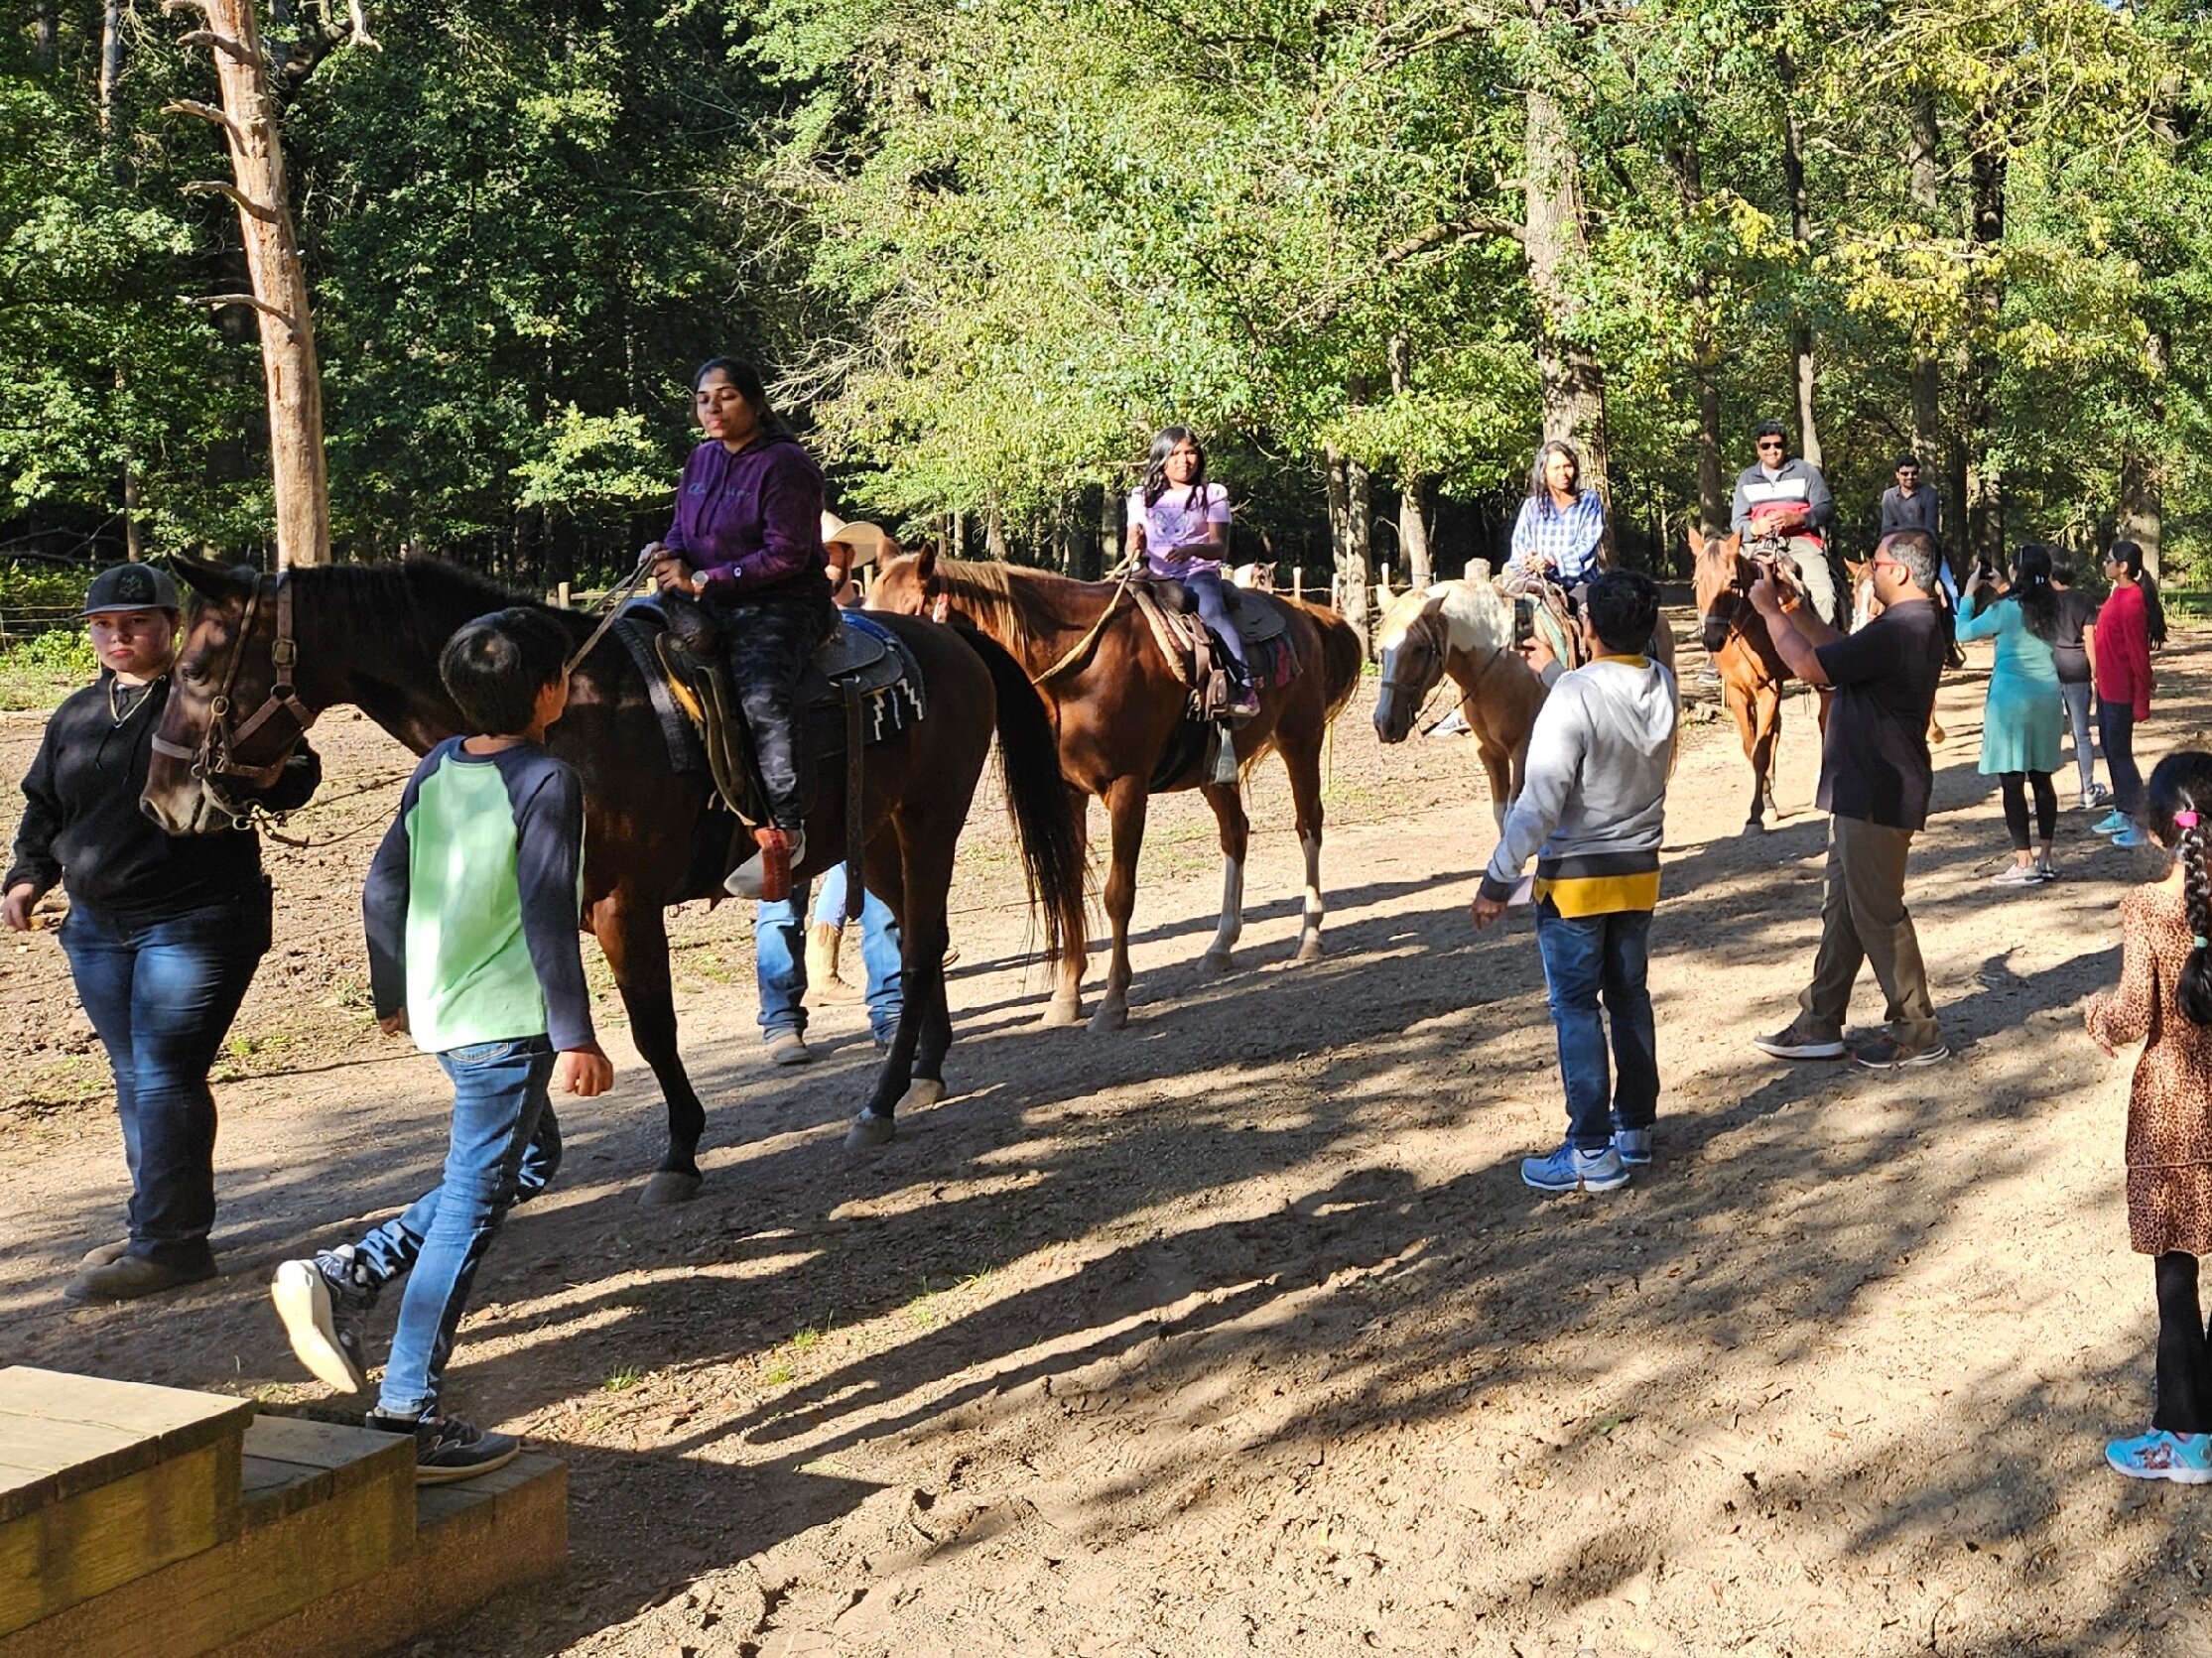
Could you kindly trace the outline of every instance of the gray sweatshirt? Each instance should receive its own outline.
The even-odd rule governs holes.
[[[1608,657],[1561,676],[1553,684],[1531,732],[1523,788],[1507,815],[1499,843],[1485,874],[1481,895],[1497,901],[1509,897],[1530,855],[1563,916],[1651,907],[1655,895],[1667,784],[1677,718],[1674,684],[1666,669],[1641,658]]]

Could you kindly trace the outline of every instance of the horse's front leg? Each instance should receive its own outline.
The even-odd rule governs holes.
[[[1059,967],[1058,981],[1041,1023],[1048,1027],[1072,1026],[1081,1020],[1081,984],[1087,965],[1087,941],[1081,937],[1066,941],[1066,955]],[[1079,862],[1087,857],[1088,810],[1091,797],[1087,791],[1070,785],[1068,791],[1073,829]]]
[[[1248,849],[1249,826],[1239,783],[1207,784],[1201,788],[1218,821],[1220,846],[1224,857],[1222,910],[1216,938],[1201,960],[1204,968],[1211,972],[1224,973],[1234,968],[1234,949],[1240,935],[1245,863]]]
[[[618,887],[591,907],[589,923],[611,969],[629,1019],[632,1042],[662,1087],[668,1115],[669,1139],[664,1159],[644,1187],[640,1202],[652,1206],[683,1204],[697,1197],[704,1182],[696,1158],[705,1127],[705,1111],[679,1056],[665,918],[662,909],[627,887]]]
[[[1128,954],[1128,931],[1133,912],[1137,868],[1146,820],[1148,784],[1143,776],[1121,776],[1108,785],[1106,796],[1111,843],[1110,869],[1103,896],[1111,931],[1110,957],[1105,994],[1089,1025],[1092,1032],[1101,1033],[1123,1029],[1128,1019],[1127,993],[1133,976]]]
[[[1771,809],[1778,818],[1775,777],[1781,714],[1781,690],[1778,684],[1766,684],[1756,689],[1751,695],[1751,709],[1755,733],[1752,760],[1755,777],[1754,816],[1762,829],[1764,812]]]

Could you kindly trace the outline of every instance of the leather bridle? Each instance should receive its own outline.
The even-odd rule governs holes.
[[[196,748],[188,748],[168,741],[156,733],[151,740],[155,752],[188,762],[210,802],[239,827],[247,827],[261,809],[251,801],[241,805],[226,797],[221,784],[237,780],[255,791],[270,788],[318,716],[297,696],[294,677],[299,655],[294,628],[292,590],[286,574],[257,575],[211,703],[206,727]],[[273,609],[275,632],[270,653],[273,675],[271,687],[255,709],[240,723],[231,722],[232,699],[246,650],[265,604]],[[280,713],[291,715],[298,728],[273,761],[258,767],[239,763],[235,754]]]

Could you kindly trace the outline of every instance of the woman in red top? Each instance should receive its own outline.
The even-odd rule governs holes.
[[[2099,717],[2099,732],[2113,786],[2113,812],[2094,828],[2114,837],[2114,844],[2133,847],[2148,843],[2134,818],[2142,797],[2142,778],[2133,754],[2134,723],[2148,716],[2152,684],[2147,610],[2142,585],[2143,554],[2137,543],[2116,540],[2104,563],[2111,589],[2094,623],[2092,659]]]

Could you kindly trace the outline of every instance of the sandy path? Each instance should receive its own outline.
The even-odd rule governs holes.
[[[2128,1254],[2117,1159],[2126,1081],[2080,1034],[2079,1003],[2117,974],[2114,899],[2154,864],[2105,847],[2066,812],[2057,887],[1992,893],[2004,829],[1973,765],[1980,676],[1947,687],[1938,817],[1914,857],[1912,901],[1956,1062],[1896,1081],[1765,1062],[1745,1039],[1786,1019],[1815,938],[1821,840],[1806,704],[1791,703],[1779,830],[1738,837],[1746,775],[1731,732],[1702,727],[1678,772],[1653,968],[1667,1086],[1658,1166],[1622,1194],[1545,1202],[1518,1184],[1517,1158],[1556,1142],[1562,1119],[1536,953],[1524,922],[1477,940],[1463,910],[1494,833],[1465,744],[1377,751],[1359,705],[1338,729],[1327,960],[1293,969],[1298,872],[1277,770],[1259,776],[1243,970],[1216,981],[1197,972],[1219,888],[1197,803],[1164,802],[1147,842],[1133,1023],[1119,1038],[1040,1031],[996,829],[979,827],[961,881],[953,1096],[871,1160],[838,1146],[873,1056],[851,1009],[821,1016],[837,1047],[805,1074],[758,1068],[741,916],[683,917],[687,1046],[713,1109],[708,1197],[674,1214],[633,1206],[658,1133],[650,1082],[633,1062],[608,1098],[564,1110],[572,1158],[555,1196],[518,1215],[482,1281],[455,1373],[455,1405],[561,1447],[575,1467],[575,1565],[565,1585],[502,1604],[415,1650],[441,1654],[1470,1652],[2204,1652],[2186,1618],[2212,1546],[2200,1495],[2127,1485],[2101,1468],[2100,1444],[2148,1410],[2149,1266]],[[363,1037],[343,923],[365,835],[280,873],[297,957],[276,957],[240,1034],[286,1041],[239,1055],[224,1097],[222,1282],[163,1306],[70,1313],[56,1298],[71,1256],[113,1227],[123,1186],[112,1133],[94,1106],[19,1103],[1,1118],[0,1357],[310,1400],[259,1296],[273,1261],[415,1194],[442,1150],[436,1071]],[[17,1025],[9,1071],[67,1060],[37,938],[0,978]],[[2170,652],[2151,751],[2191,733],[2212,655],[2195,635]],[[333,776],[376,777],[397,753],[367,728],[332,729]],[[26,728],[8,725],[0,758],[19,767]]]

